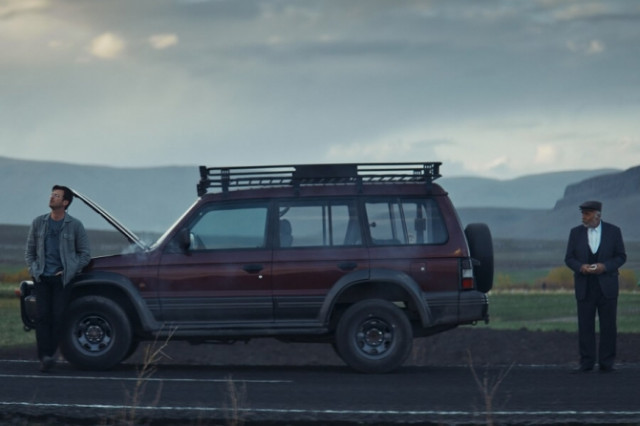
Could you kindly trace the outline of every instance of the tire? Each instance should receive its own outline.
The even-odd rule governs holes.
[[[63,356],[73,365],[78,368],[88,370],[108,370],[122,361],[132,346],[132,329],[128,318],[123,309],[112,300],[101,296],[86,296],[73,301],[69,306],[63,327],[60,346]]]
[[[120,362],[123,362],[131,357],[137,350],[140,344],[140,341],[134,338],[133,340],[132,338],[131,344],[125,355]]]
[[[347,365],[357,371],[365,373],[384,373],[392,371],[400,367],[411,352],[413,340],[412,327],[407,317],[402,310],[389,301],[377,299],[372,299],[359,302],[348,308],[338,323],[335,340],[337,352]]]
[[[490,291],[493,285],[494,269],[494,256],[491,232],[488,226],[482,223],[474,223],[468,225],[465,229],[465,234],[469,247],[471,257],[478,262],[474,262],[473,269],[477,289],[485,294]]]

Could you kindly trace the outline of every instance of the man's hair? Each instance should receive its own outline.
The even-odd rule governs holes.
[[[65,210],[69,207],[73,200],[73,192],[68,187],[59,185],[54,185],[52,189],[52,191],[57,190],[61,190],[64,192],[63,199],[68,201],[67,207],[66,205]]]

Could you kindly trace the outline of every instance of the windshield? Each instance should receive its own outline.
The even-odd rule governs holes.
[[[197,202],[196,200],[191,207],[187,209],[168,229],[165,233],[158,238],[159,239],[148,248],[152,250],[163,244],[171,233],[172,233],[174,229],[184,218],[191,210],[192,212],[193,207]]]

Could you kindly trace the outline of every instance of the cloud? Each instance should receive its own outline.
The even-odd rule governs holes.
[[[567,46],[569,50],[575,53],[580,53],[584,54],[589,55],[599,54],[604,52],[606,47],[602,41],[598,40],[592,40],[588,42],[579,42],[571,41],[567,42]]]
[[[625,167],[639,162],[639,56],[634,54],[640,34],[638,0],[502,2],[405,2],[355,1],[301,2],[294,0],[230,2],[213,0],[139,1],[0,0],[0,47],[5,78],[0,105],[7,126],[0,127],[0,151],[3,155],[128,166],[191,164],[207,157],[223,164],[280,164],[285,157],[297,162],[443,161],[445,174],[478,174],[498,178],[583,167],[598,158],[598,166]],[[95,156],[95,147],[118,143],[117,157]],[[48,149],[75,140],[80,148],[61,152]],[[100,62],[101,66],[76,66],[78,62]],[[627,142],[614,151],[610,143],[618,140]]]
[[[483,174],[487,174],[504,171],[509,169],[511,161],[509,157],[505,155],[503,155],[493,158],[486,162],[476,162],[469,167],[469,169],[477,173]]]
[[[556,18],[561,21],[566,21],[587,19],[597,17],[607,13],[608,11],[608,5],[591,2],[579,2],[577,3],[567,3],[565,7],[561,4],[559,6],[553,13]]]
[[[358,142],[351,144],[336,144],[331,146],[328,151],[328,158],[332,161],[359,161],[356,159],[365,159],[369,161],[379,162],[387,160],[391,157],[399,157],[410,154],[415,143],[400,141],[380,141],[372,143],[364,143]]]
[[[168,48],[177,45],[179,40],[177,34],[158,34],[151,36],[148,40],[151,45],[154,49],[160,50]]]
[[[589,44],[586,50],[588,54],[596,54],[601,53],[605,50],[605,46],[604,45],[601,41],[597,40],[592,40]]]
[[[47,0],[5,0],[0,5],[0,19],[10,17],[16,15],[37,11],[45,8],[49,5]]]
[[[428,138],[428,134],[418,129],[411,129],[368,140],[333,144],[326,150],[326,160],[332,162],[410,162],[419,159],[419,161],[438,161],[437,148],[451,144],[448,140]]]
[[[107,32],[93,39],[89,50],[92,55],[102,59],[113,59],[119,56],[124,51],[125,45],[125,41],[121,38],[113,33]]]
[[[534,164],[551,164],[555,162],[557,158],[557,151],[556,147],[550,144],[544,144],[536,147],[536,153],[534,159]]]

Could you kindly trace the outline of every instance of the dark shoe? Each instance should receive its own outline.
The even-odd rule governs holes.
[[[589,373],[590,372],[593,370],[593,366],[581,366],[573,370],[572,371],[573,374]]]
[[[54,367],[55,363],[55,359],[52,357],[48,356],[44,356],[41,361],[40,366],[40,371],[45,373],[48,372]]]
[[[616,369],[612,366],[600,366],[599,371],[601,373],[612,373],[616,371]]]

